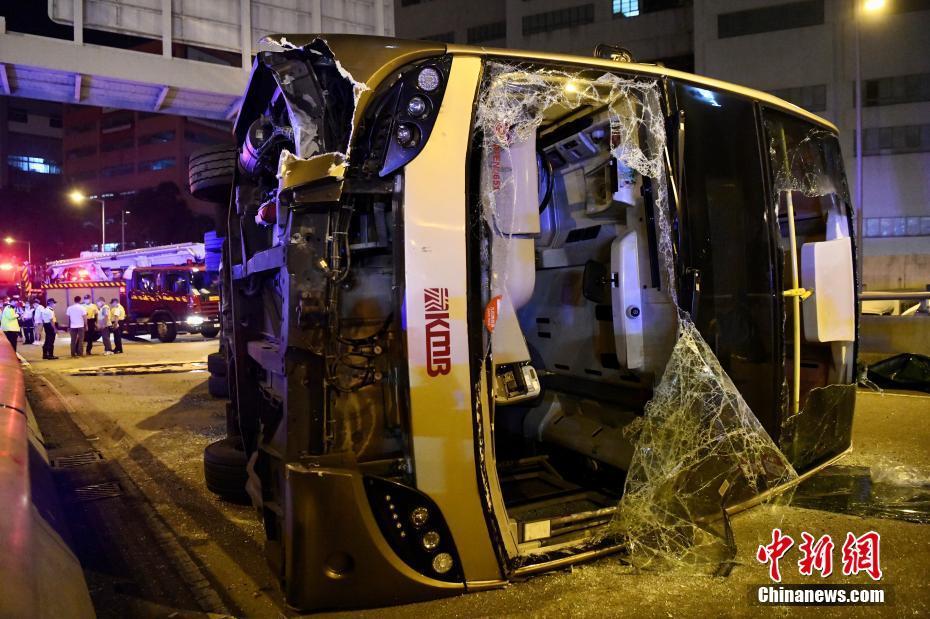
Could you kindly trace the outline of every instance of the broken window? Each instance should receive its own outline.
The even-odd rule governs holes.
[[[572,73],[555,68],[506,65],[492,62],[487,65],[474,123],[482,138],[480,196],[482,295],[485,311],[488,381],[494,406],[494,452],[506,510],[506,530],[516,531],[517,554],[522,557],[547,556],[558,548],[611,538],[625,542],[633,564],[644,567],[717,563],[734,555],[723,506],[743,502],[797,476],[751,411],[678,301],[669,200],[665,116],[658,82],[593,71]]]
[[[856,329],[856,286],[851,231],[852,213],[837,137],[833,133],[774,110],[764,110],[764,116],[774,203],[772,208],[779,226],[778,247],[781,259],[786,310],[784,372],[788,397],[782,423],[781,447],[796,467],[807,468],[844,451],[851,443],[852,417],[855,399],[853,343]]]

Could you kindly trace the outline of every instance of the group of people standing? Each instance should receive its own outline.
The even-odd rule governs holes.
[[[98,338],[102,341],[105,355],[119,354],[123,352],[121,330],[127,313],[117,298],[112,299],[108,305],[102,296],[94,303],[89,295],[74,297],[74,303],[66,309],[71,339],[71,357],[77,357],[92,354],[93,345]],[[55,314],[56,300],[50,297],[44,306],[37,298],[23,304],[19,297],[5,297],[0,320],[0,327],[15,352],[21,336],[26,344],[37,344],[43,339],[43,359],[58,359],[54,354],[54,344],[58,327],[58,322]],[[111,345],[111,332],[114,340]]]
[[[87,294],[83,299],[79,296],[74,296],[74,303],[65,310],[69,320],[69,329],[71,340],[71,357],[91,355],[94,342],[99,338],[104,345],[104,355],[123,354],[121,327],[126,315],[125,310],[117,298],[111,299],[109,306],[102,296],[94,304]],[[111,332],[114,337],[111,345]]]
[[[0,328],[10,343],[15,352],[21,336],[26,344],[36,345],[43,344],[43,359],[57,359],[54,355],[54,343],[56,335],[57,320],[54,311],[55,299],[48,299],[47,305],[43,305],[37,298],[24,303],[18,296],[4,298],[3,310],[0,316]]]
[[[4,297],[3,304],[3,312],[0,316],[0,327],[15,352],[20,336],[28,344],[39,344],[44,336],[45,341],[42,345],[42,359],[58,359],[55,355],[55,329],[58,322],[55,316],[55,299],[49,299],[47,306],[37,299],[23,303],[19,297]]]

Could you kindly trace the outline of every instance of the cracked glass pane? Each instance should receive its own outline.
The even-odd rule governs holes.
[[[629,550],[629,560],[634,566],[652,569],[695,567],[715,569],[736,555],[724,507],[741,503],[798,477],[793,468],[759,423],[694,326],[686,319],[681,322],[679,338],[662,378],[636,432],[635,449],[618,515],[611,524],[610,533],[624,540]]]
[[[628,170],[631,179],[642,176],[642,187],[650,187],[655,217],[655,245],[661,289],[673,305],[673,344],[654,376],[662,376],[641,416],[630,421],[623,433],[634,444],[626,463],[626,482],[616,514],[603,535],[622,541],[628,548],[631,562],[638,567],[656,568],[721,566],[736,554],[724,507],[745,502],[798,477],[793,468],[763,428],[694,325],[688,312],[678,307],[672,228],[670,218],[665,120],[658,82],[648,79],[631,79],[608,73],[571,73],[553,69],[492,63],[487,64],[485,81],[476,112],[476,128],[482,132],[485,156],[491,163],[481,182],[481,213],[490,237],[483,250],[482,261],[488,272],[484,292],[486,300],[516,298],[511,289],[520,286],[510,266],[521,240],[541,235],[518,202],[521,165],[534,169],[529,182],[544,185],[536,175],[535,148],[524,148],[549,132],[589,116],[607,118],[609,153],[617,163],[621,188]],[[575,211],[597,212],[584,197],[584,189],[575,191],[573,177],[563,172],[558,189]],[[498,364],[504,341],[495,331],[488,339],[489,361]],[[577,182],[590,191],[593,175],[586,171]],[[572,145],[559,141],[560,156],[572,157]],[[568,404],[556,402],[550,410],[564,415]],[[586,268],[585,280],[598,281],[597,270]],[[601,298],[595,285],[584,296],[594,300]],[[600,225],[589,229],[591,239],[600,233]],[[621,357],[632,368],[633,352]],[[541,425],[537,435],[544,437],[549,429]],[[597,135],[593,131],[587,134],[589,142]]]
[[[837,138],[833,133],[810,125],[784,113],[764,110],[764,123],[768,140],[775,199],[773,207],[780,229],[779,247],[782,257],[784,290],[800,288],[814,296],[786,298],[785,325],[786,352],[785,369],[787,402],[780,433],[780,446],[797,470],[805,470],[841,453],[849,447],[855,398],[854,371],[855,291],[857,286],[852,266],[851,220],[852,212]],[[817,290],[819,268],[813,258],[817,248],[842,243],[850,276],[845,281],[836,269],[821,277],[820,282],[829,281],[831,286]],[[839,336],[819,333],[818,305],[823,297],[828,304],[830,323],[841,323],[839,308],[846,308],[847,335]],[[791,279],[792,269],[798,274],[796,280]]]

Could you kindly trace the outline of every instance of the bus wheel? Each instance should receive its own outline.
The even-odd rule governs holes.
[[[218,398],[229,398],[229,384],[227,376],[220,376],[211,374],[208,380],[208,391],[211,396]]]
[[[204,338],[209,339],[216,337],[220,331],[216,328],[212,327],[203,327],[201,330],[201,334]]]
[[[241,439],[237,437],[228,437],[208,445],[204,451],[204,475],[207,488],[213,493],[225,499],[236,502],[247,503],[251,501],[245,489],[248,478],[247,465],[247,457],[242,446]]]
[[[216,376],[220,376],[224,377],[227,376],[228,372],[227,362],[225,356],[222,352],[215,352],[217,353],[212,353],[207,356],[207,365],[209,373]]]
[[[165,343],[169,343],[175,341],[177,334],[176,325],[172,322],[167,322],[163,320],[160,320],[156,322],[154,330],[154,336],[162,342]]]

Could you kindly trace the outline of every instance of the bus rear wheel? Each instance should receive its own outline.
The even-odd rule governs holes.
[[[247,464],[248,459],[242,446],[241,438],[236,437],[228,437],[208,445],[204,451],[204,468],[205,480],[208,490],[224,499],[239,503],[249,503],[250,499],[244,488],[248,479]]]

